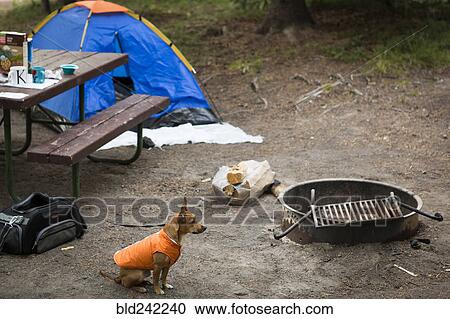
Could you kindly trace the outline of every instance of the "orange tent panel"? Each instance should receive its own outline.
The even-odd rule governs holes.
[[[130,11],[126,8],[117,4],[111,3],[112,2],[100,1],[80,1],[75,3],[76,6],[83,6],[89,9],[94,13],[103,13],[122,12],[126,12]]]

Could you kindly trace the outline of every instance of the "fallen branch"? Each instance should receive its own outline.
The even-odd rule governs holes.
[[[264,108],[267,108],[268,107],[268,103],[267,99],[264,98],[259,95],[258,94],[258,98],[264,103]]]
[[[295,80],[301,80],[307,84],[310,84],[310,81],[305,77],[301,74],[296,74],[290,79]]]
[[[333,88],[343,83],[341,82],[343,81],[338,80],[332,83],[327,83],[305,94],[299,99],[296,101],[295,106],[297,109],[300,104],[318,96],[325,91],[331,90]]]
[[[395,267],[408,274],[414,277],[417,277],[418,275],[400,266],[396,264],[394,264],[394,268]]]
[[[351,87],[350,92],[356,95],[358,95],[363,96],[364,94],[360,91],[352,86]]]
[[[258,77],[255,77],[252,81],[250,85],[252,90],[256,93],[259,90]]]

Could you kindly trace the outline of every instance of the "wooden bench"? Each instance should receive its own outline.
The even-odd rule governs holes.
[[[149,117],[162,111],[169,105],[169,99],[165,97],[142,95],[132,95],[113,106],[78,124],[45,143],[31,149],[27,154],[27,159],[34,162],[64,165],[68,165],[72,167],[72,189],[74,197],[79,197],[80,191],[80,170],[79,165],[80,161],[87,157],[96,162],[111,162],[123,164],[130,164],[139,158],[142,149],[143,133],[143,122]],[[137,146],[135,154],[130,159],[124,160],[101,158],[90,156],[91,154],[110,141],[126,131],[137,126]]]

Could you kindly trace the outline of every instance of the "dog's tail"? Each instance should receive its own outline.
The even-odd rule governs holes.
[[[108,273],[102,270],[101,271],[100,269],[99,274],[108,279],[115,281],[117,283],[119,278],[120,277],[116,276],[113,274]]]

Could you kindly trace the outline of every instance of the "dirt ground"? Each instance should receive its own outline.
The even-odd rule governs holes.
[[[174,146],[145,151],[140,160],[128,167],[94,163],[87,161],[82,162],[82,195],[112,198],[134,198],[155,197],[167,200],[179,196],[207,196],[212,194],[210,183],[201,180],[213,176],[219,166],[249,159],[268,160],[279,179],[288,184],[314,179],[335,177],[364,178],[400,185],[413,191],[423,198],[425,210],[443,212],[445,220],[441,223],[421,218],[422,223],[418,237],[431,239],[431,243],[418,250],[411,249],[408,241],[347,246],[320,244],[301,245],[273,239],[273,231],[281,220],[251,216],[245,225],[209,223],[207,233],[186,237],[182,257],[169,273],[170,281],[176,288],[166,293],[171,298],[450,298],[450,266],[450,145],[448,136],[450,128],[450,69],[417,72],[397,78],[354,76],[350,86],[341,85],[308,102],[295,107],[295,102],[305,93],[330,81],[330,76],[340,74],[345,75],[358,66],[338,63],[323,56],[302,53],[301,46],[292,57],[283,55],[291,46],[284,35],[260,36],[253,33],[255,25],[249,22],[234,28],[231,23],[224,35],[207,37],[202,45],[218,48],[212,53],[206,52],[197,66],[224,119],[252,134],[262,134],[265,139],[263,144],[218,145],[204,144]],[[142,238],[157,229],[136,229],[114,225],[117,215],[131,221],[131,211],[125,207],[116,211],[110,210],[105,222],[91,226],[83,239],[70,243],[76,248],[66,251],[55,249],[41,255],[25,256],[0,255],[0,298],[135,298],[143,296],[119,286],[98,275],[99,270],[116,271],[111,257],[117,249]],[[22,155],[15,160],[16,188],[22,194],[39,191],[55,195],[70,195],[70,172],[67,168],[28,163]],[[242,74],[226,67],[243,52],[260,52],[266,49],[260,73]],[[15,142],[19,143],[24,135],[23,115],[14,113]],[[273,196],[265,194],[261,204],[270,213],[281,209]],[[54,133],[36,125],[34,129],[34,144],[44,141]],[[212,212],[231,219],[240,213],[239,208]],[[250,83],[257,76],[259,85],[258,94],[267,100],[267,107],[252,89]],[[321,30],[305,32],[305,38],[328,38]],[[413,277],[393,267],[395,263],[419,275]],[[9,205],[1,183],[0,206]],[[129,153],[132,149],[124,148],[113,151],[121,155]],[[276,42],[278,50],[269,50]],[[300,79],[299,73],[308,81]]]

